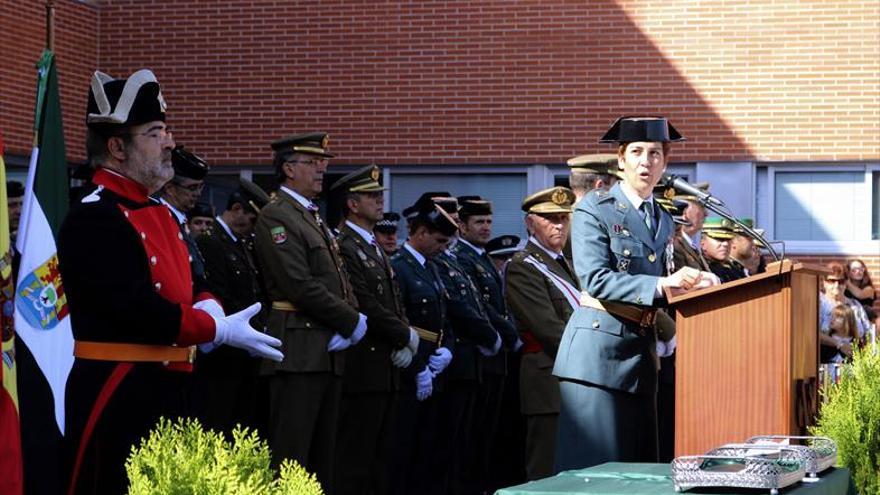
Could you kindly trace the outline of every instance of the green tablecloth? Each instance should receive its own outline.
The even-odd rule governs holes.
[[[607,463],[590,468],[563,472],[556,476],[500,490],[495,495],[557,495],[561,494],[580,495],[675,495],[672,480],[670,464]],[[780,495],[855,495],[856,492],[848,470],[844,468],[832,468],[820,474],[820,481],[812,483],[797,483],[780,491]],[[705,494],[742,494],[746,495],[769,494],[769,490],[717,488],[691,488],[682,493],[686,495]]]

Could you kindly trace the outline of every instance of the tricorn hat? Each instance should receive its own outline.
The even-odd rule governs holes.
[[[165,121],[166,104],[155,76],[150,70],[142,69],[125,79],[116,79],[97,70],[92,76],[88,98],[86,123],[88,127],[102,133],[106,133],[118,126],[132,126],[154,121]]]
[[[199,156],[185,149],[182,145],[178,145],[172,151],[172,164],[176,176],[183,177],[195,180],[203,180],[209,171],[209,167],[206,161]]]
[[[605,143],[655,142],[674,142],[686,140],[668,121],[665,117],[651,117],[625,116],[617,119],[611,127],[598,142]]]

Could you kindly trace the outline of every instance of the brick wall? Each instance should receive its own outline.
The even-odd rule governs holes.
[[[153,68],[163,85],[176,137],[215,163],[268,164],[268,141],[289,132],[322,128],[332,132],[332,146],[343,162],[412,163],[560,163],[575,153],[608,149],[594,143],[616,116],[629,113],[666,114],[690,141],[676,148],[675,160],[880,160],[880,5],[876,0],[766,1],[524,0],[438,0],[400,1],[368,0],[194,2],[187,0],[103,0],[98,9],[99,51],[88,34],[88,21],[95,21],[95,7],[69,1],[58,1],[59,25],[64,17],[85,28],[59,33],[62,87],[77,89],[64,100],[71,154],[80,153],[81,116],[88,75],[95,64],[113,75],[126,75],[141,67]],[[0,80],[5,107],[10,87],[15,87],[15,117],[1,117],[14,146],[28,144],[20,119],[29,122],[33,75],[27,71],[41,44],[27,41],[42,32],[41,1],[27,8],[9,0],[0,0],[5,13],[15,6],[27,15],[3,16],[4,32],[13,32],[14,73],[27,72],[27,78]],[[65,45],[78,47],[76,52],[60,50]]]
[[[0,67],[0,127],[8,153],[28,157],[33,145],[33,122],[37,73],[35,67],[46,44],[45,1],[32,1],[0,0],[0,31],[3,37],[3,49]],[[85,128],[84,123],[86,102],[90,73],[94,71],[98,61],[97,9],[91,4],[69,0],[55,0],[55,48],[63,117],[66,149],[70,159],[81,159],[84,155]]]

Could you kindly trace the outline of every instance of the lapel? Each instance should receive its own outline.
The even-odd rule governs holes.
[[[492,276],[500,288],[501,284],[501,280],[500,275],[492,263],[470,246],[461,242],[456,245],[456,250],[460,256],[468,256],[470,257],[487,272]]]
[[[440,283],[440,281],[435,279],[428,271],[430,268],[426,267],[429,260],[426,260],[426,266],[422,266],[419,262],[404,246],[398,252],[404,257],[405,261],[409,264],[414,273],[425,282],[434,291],[439,294],[439,289],[435,284]]]
[[[620,224],[628,226],[631,233],[647,245],[653,248],[655,244],[655,240],[641,216],[639,212],[630,202],[620,187],[618,182],[612,188],[610,192],[614,199],[613,209],[616,216],[616,221],[612,224]]]
[[[701,270],[708,271],[708,266],[701,253],[697,250],[682,236],[677,236],[674,241],[684,253],[689,262],[690,265],[695,266],[699,266]]]
[[[218,236],[221,242],[231,246],[238,256],[247,264],[250,269],[255,271],[255,267],[251,255],[248,251],[243,242],[234,240],[222,226],[216,225],[215,226],[213,233]]]
[[[323,231],[321,227],[318,224],[314,215],[304,207],[294,198],[285,192],[279,190],[279,196],[298,212],[303,218],[304,223],[310,226],[323,238],[327,240],[328,233]]]
[[[375,247],[367,243],[362,236],[346,224],[344,223],[340,233],[350,236],[361,251],[369,258],[378,263],[385,271],[387,275],[389,266],[384,254],[380,257],[375,248]]]
[[[548,255],[549,254],[539,246],[535,245],[533,241],[529,241],[525,247],[525,251],[532,255],[536,259],[547,267],[554,274],[564,279],[577,288],[578,284],[557,261],[557,260]]]

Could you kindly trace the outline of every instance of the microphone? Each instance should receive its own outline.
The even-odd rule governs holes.
[[[671,187],[679,192],[697,197],[701,203],[711,203],[718,206],[724,206],[723,202],[706,192],[688,183],[684,178],[673,175],[669,175],[664,179],[667,187]]]

